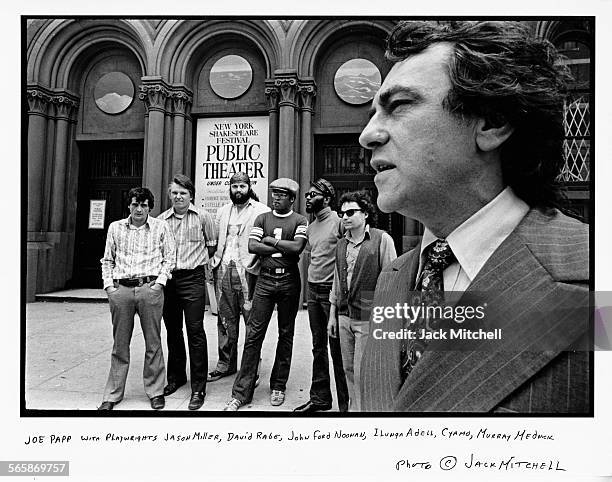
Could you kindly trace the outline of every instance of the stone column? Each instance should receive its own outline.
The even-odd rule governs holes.
[[[297,176],[297,169],[295,155],[295,118],[297,106],[297,91],[298,83],[295,71],[288,71],[277,71],[275,81],[275,85],[279,90],[280,95],[279,108],[279,143],[278,166],[278,177],[287,177],[295,180]]]
[[[275,180],[278,176],[278,147],[279,143],[278,132],[278,112],[279,90],[275,85],[274,80],[266,80],[265,93],[268,105],[269,119],[269,159],[268,176],[269,180]]]
[[[174,121],[172,158],[172,167],[170,175],[172,176],[177,173],[186,173],[185,144],[185,121],[189,114],[190,107],[193,101],[192,93],[185,87],[176,87],[171,94]]]
[[[70,123],[75,122],[74,116],[78,108],[79,103],[77,97],[68,93],[54,94],[52,101],[55,106],[56,112],[56,130],[54,160],[54,169],[52,175],[52,182],[49,230],[53,232],[65,231],[64,220],[66,193],[65,189],[67,173],[68,155],[68,148],[70,140]]]
[[[165,191],[163,184],[164,134],[164,127],[166,111],[166,105],[170,92],[167,84],[160,77],[142,77],[139,98],[144,101],[148,116],[148,123],[146,131],[146,155],[143,168],[143,186],[147,187],[153,192],[155,199],[155,208],[150,212],[154,217],[161,212],[160,207],[163,203],[163,198]]]
[[[42,226],[43,198],[42,200],[43,183],[46,161],[45,155],[47,143],[47,118],[49,106],[52,99],[50,94],[46,89],[36,86],[29,86],[27,90],[28,110],[28,209],[27,232],[33,232],[40,231]]]
[[[314,165],[312,153],[312,117],[314,113],[314,102],[316,94],[316,86],[313,79],[301,80],[298,91],[300,102],[301,128],[301,151],[300,175],[299,182],[302,193],[309,188],[310,183],[313,179],[314,175]],[[305,212],[305,200],[303,196],[299,196],[299,212]]]

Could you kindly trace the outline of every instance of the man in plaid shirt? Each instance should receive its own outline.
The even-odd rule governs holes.
[[[164,302],[164,288],[175,262],[175,241],[167,223],[149,216],[150,211],[154,206],[154,197],[149,189],[138,187],[130,190],[128,194],[130,214],[128,218],[113,222],[109,227],[104,255],[101,260],[103,284],[108,296],[113,326],[113,346],[110,371],[99,410],[110,410],[123,399],[130,358],[130,344],[134,323],[134,315],[138,313],[145,342],[145,355],[143,375],[145,392],[149,398],[153,409],[162,409],[165,405],[164,392],[165,368],[160,336],[162,311]]]

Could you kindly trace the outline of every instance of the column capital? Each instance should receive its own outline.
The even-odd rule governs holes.
[[[296,72],[283,72],[276,73],[274,84],[277,88],[280,94],[280,99],[279,106],[281,107],[286,106],[297,107],[297,98],[298,80]]]
[[[142,83],[139,88],[140,92],[138,98],[144,102],[147,113],[154,111],[166,113],[166,103],[171,93],[171,89],[166,82],[161,79],[161,77],[154,77],[144,77],[141,79]]]
[[[192,91],[182,84],[172,86],[169,94],[172,104],[172,110],[173,114],[185,117],[189,117],[191,105],[193,104],[193,95]]]
[[[279,89],[275,84],[275,79],[267,79],[265,82],[265,94],[267,102],[269,112],[278,112],[278,106],[279,98],[280,94]]]
[[[47,116],[49,106],[52,101],[52,95],[50,91],[42,86],[34,85],[28,85],[26,93],[28,104],[28,114],[33,115]]]
[[[300,101],[300,107],[302,111],[307,111],[314,114],[314,104],[317,91],[316,85],[313,79],[309,79],[300,81],[298,87],[298,93]]]
[[[55,107],[55,118],[65,120],[71,122],[76,122],[75,115],[78,110],[79,104],[79,98],[75,95],[66,91],[54,91],[51,101]]]

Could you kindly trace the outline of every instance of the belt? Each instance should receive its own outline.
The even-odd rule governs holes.
[[[196,267],[191,269],[176,269],[172,271],[172,275],[175,276],[179,276],[187,274],[190,274],[195,272],[204,271],[205,268],[204,265],[200,265]]]
[[[261,271],[262,273],[271,274],[283,274],[293,272],[295,271],[295,268],[263,268],[262,266]]]
[[[157,279],[157,276],[146,276],[144,277],[128,278],[113,280],[118,282],[121,285],[128,287],[132,287],[141,286],[144,284],[148,283]]]

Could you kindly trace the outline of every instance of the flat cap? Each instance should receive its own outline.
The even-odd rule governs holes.
[[[295,181],[291,179],[287,178],[280,178],[271,182],[269,186],[271,190],[279,190],[287,192],[296,196],[299,189],[299,184]]]

